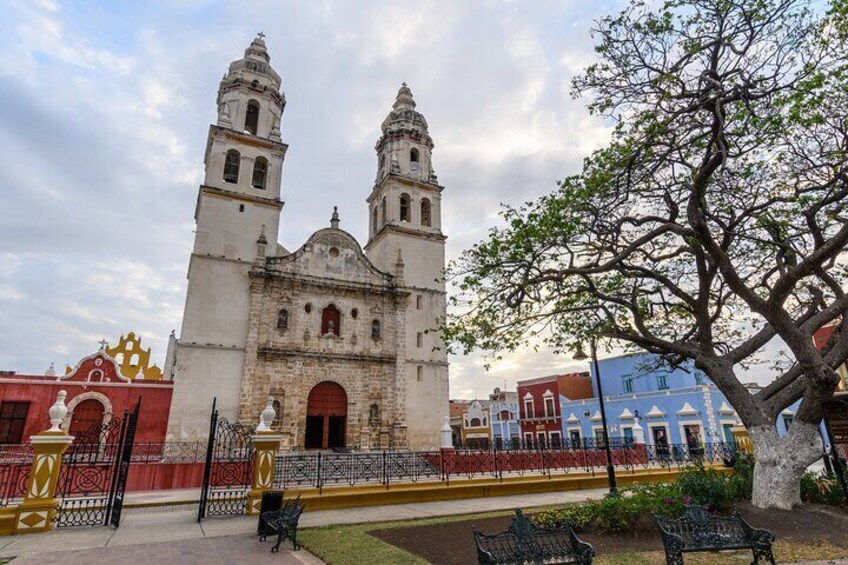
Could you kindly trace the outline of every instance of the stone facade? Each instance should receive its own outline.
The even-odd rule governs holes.
[[[409,292],[395,285],[396,277],[377,270],[365,256],[354,238],[337,227],[317,231],[296,253],[260,261],[251,272],[251,307],[239,417],[246,421],[261,410],[267,396],[272,395],[280,404],[281,412],[277,431],[282,432],[284,449],[304,447],[308,394],[318,383],[330,381],[340,384],[346,393],[348,406],[345,436],[346,447],[362,449],[406,447],[405,420],[405,372],[404,355],[405,313]],[[328,306],[338,309],[340,324],[331,331],[322,332],[322,314]],[[379,324],[379,335],[372,335],[374,322]]]
[[[276,242],[280,220],[282,167],[287,147],[281,140],[280,123],[285,104],[279,75],[272,69],[263,38],[256,38],[240,60],[232,62],[218,92],[218,122],[210,128],[206,157],[206,177],[200,189],[196,214],[197,233],[188,273],[189,281],[181,336],[171,341],[165,373],[173,376],[176,390],[168,427],[171,438],[201,437],[206,433],[213,396],[222,416],[253,423],[271,394],[276,400],[279,415],[274,424],[286,448],[431,449],[439,445],[439,431],[448,410],[448,357],[434,330],[445,315],[444,236],[441,232],[441,194],[431,159],[433,143],[407,85],[402,86],[377,143],[378,174],[363,211],[369,215],[369,239],[364,251],[354,237],[339,228],[339,216],[334,210],[330,227],[315,232],[303,246],[291,254]]]

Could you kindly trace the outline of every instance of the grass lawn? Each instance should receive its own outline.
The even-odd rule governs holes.
[[[357,565],[365,563],[377,565],[400,564],[427,565],[424,559],[369,535],[368,531],[400,527],[439,524],[510,515],[510,511],[496,512],[414,520],[333,526],[304,529],[298,532],[298,539],[303,547],[330,565]],[[845,557],[846,549],[825,543],[800,543],[778,539],[773,550],[782,563],[811,560],[823,560]],[[662,551],[645,552],[624,552],[596,556],[594,563],[598,565],[664,565],[665,557]],[[750,552],[740,552],[739,556],[726,554],[686,554],[686,565],[724,565],[728,563],[745,563],[744,554],[750,561]]]
[[[359,565],[365,563],[376,565],[402,564],[427,565],[427,561],[413,554],[386,543],[368,534],[369,531],[414,525],[424,525],[466,521],[479,518],[511,515],[512,511],[486,513],[414,520],[333,526],[303,529],[298,531],[298,541],[309,551],[330,565]]]

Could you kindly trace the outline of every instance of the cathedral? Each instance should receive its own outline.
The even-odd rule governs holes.
[[[277,242],[280,226],[282,169],[288,145],[282,141],[281,120],[286,104],[279,75],[270,65],[270,58],[261,33],[245,51],[244,57],[231,63],[219,86],[217,122],[209,128],[205,157],[205,179],[199,190],[195,212],[196,234],[188,268],[188,287],[180,336],[170,342],[165,371],[175,382],[168,432],[172,439],[205,437],[213,398],[223,418],[254,424],[269,395],[274,397],[277,414],[273,427],[283,436],[283,449],[432,449],[439,445],[439,430],[448,412],[448,361],[435,329],[445,315],[445,237],[441,230],[441,198],[444,188],[439,184],[430,159],[434,145],[408,86],[403,83],[385,120],[376,147],[376,178],[361,213],[368,214],[369,230],[365,247],[340,227],[339,211],[333,210],[327,227],[318,230],[298,249],[290,252]]]

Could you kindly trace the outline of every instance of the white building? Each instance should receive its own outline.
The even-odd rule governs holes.
[[[288,448],[437,448],[440,428],[448,409],[448,362],[434,329],[445,315],[444,240],[441,230],[441,191],[431,164],[432,138],[407,86],[401,86],[377,144],[377,177],[368,197],[369,239],[363,250],[353,236],[339,228],[339,216],[334,210],[329,227],[317,231],[302,247],[291,253],[276,242],[280,225],[282,167],[288,146],[281,139],[281,119],[286,102],[262,38],[257,36],[240,60],[232,62],[219,87],[217,124],[210,126],[205,158],[205,178],[197,197],[195,242],[188,269],[188,286],[181,336],[172,340],[166,373],[174,375],[175,389],[169,423],[171,438],[205,436],[213,397],[223,417],[253,422],[269,394],[277,399],[278,417],[276,424]]]

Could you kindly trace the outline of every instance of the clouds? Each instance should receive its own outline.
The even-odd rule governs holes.
[[[344,227],[364,242],[367,226],[366,200],[376,172],[375,140],[401,81],[408,81],[435,139],[434,165],[445,188],[443,220],[450,258],[481,237],[496,219],[500,202],[519,203],[554,189],[555,181],[577,171],[585,154],[608,138],[607,124],[586,115],[581,102],[570,99],[567,87],[571,75],[593,56],[588,25],[615,3],[442,1],[286,2],[77,3],[45,2],[0,4],[5,16],[0,28],[0,189],[0,368],[40,373],[52,362],[73,362],[91,352],[101,338],[116,339],[123,331],[139,330],[161,364],[169,331],[180,326],[185,289],[185,272],[193,238],[193,215],[208,127],[214,118],[216,89],[228,63],[239,57],[257,30],[265,30],[273,65],[281,75],[288,102],[282,124],[282,139],[291,145],[284,164],[281,244],[296,249],[313,231],[328,224],[333,205],[338,205]],[[510,358],[486,377],[479,357],[452,360],[452,388],[459,396],[568,367],[548,353],[526,353]]]

